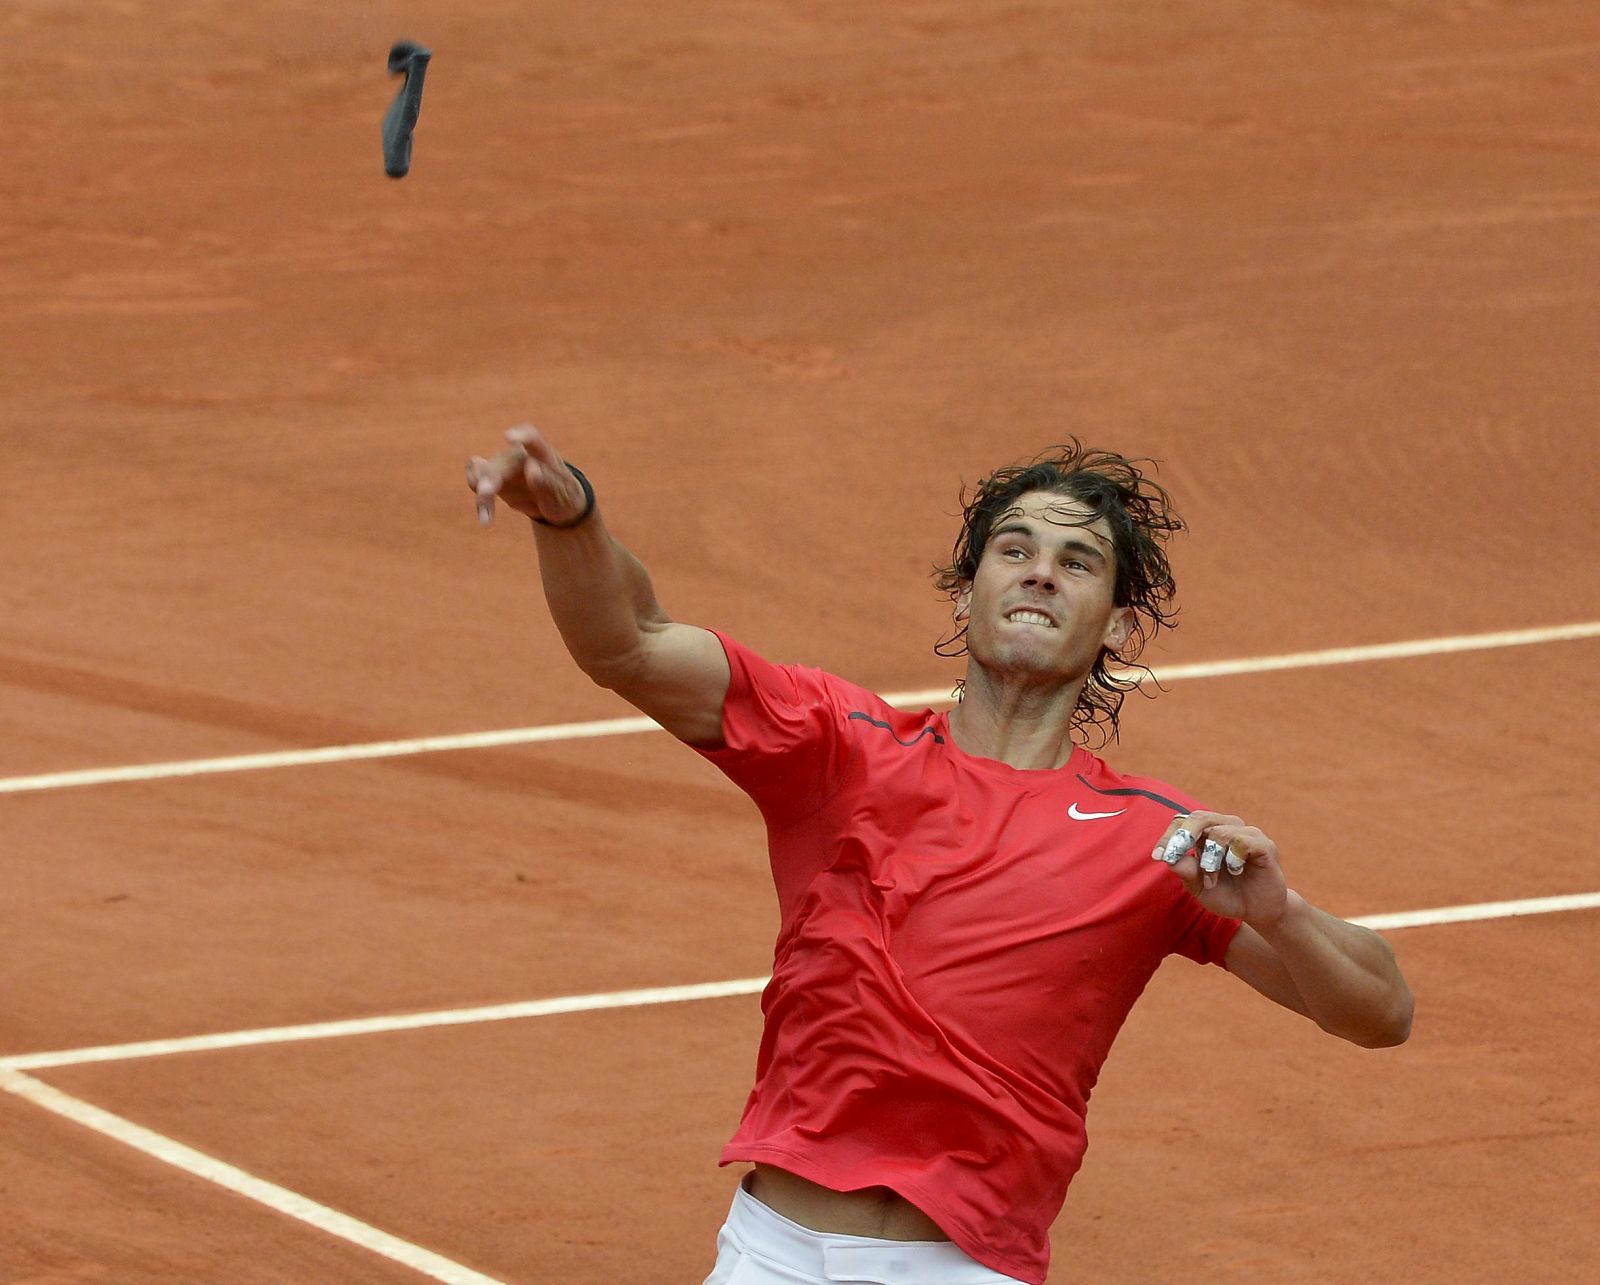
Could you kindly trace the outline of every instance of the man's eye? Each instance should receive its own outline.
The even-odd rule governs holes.
[[[1009,557],[1015,556],[1019,557],[1025,557],[1026,555],[1024,550],[1018,547],[1011,547],[1002,551],[1002,557]]]
[[[1075,559],[1071,559],[1066,561],[1065,565],[1070,569],[1082,571],[1089,571],[1088,566],[1083,562]]]

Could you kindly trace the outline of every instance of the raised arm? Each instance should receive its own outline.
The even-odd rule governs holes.
[[[1214,912],[1244,921],[1223,961],[1229,970],[1267,997],[1314,1020],[1325,1031],[1367,1048],[1401,1044],[1410,1034],[1414,999],[1389,945],[1377,933],[1320,911],[1287,886],[1274,841],[1237,817],[1204,811],[1176,818],[1152,855],[1166,860],[1196,898]],[[1237,876],[1228,871],[1243,863]]]
[[[672,621],[658,603],[645,567],[607,530],[597,504],[591,510],[584,486],[537,428],[522,426],[507,431],[508,448],[493,457],[472,457],[467,466],[467,485],[474,491],[480,522],[490,524],[498,501],[532,519],[544,591],[555,624],[576,664],[595,682],[613,690],[680,739],[699,746],[720,744],[722,707],[730,681],[730,669],[720,642],[710,631]]]

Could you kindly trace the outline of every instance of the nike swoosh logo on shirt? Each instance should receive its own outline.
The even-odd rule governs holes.
[[[1080,811],[1075,801],[1069,806],[1068,815],[1073,819],[1082,821],[1086,820],[1105,819],[1121,815],[1127,809],[1121,809],[1111,812],[1088,812]]]

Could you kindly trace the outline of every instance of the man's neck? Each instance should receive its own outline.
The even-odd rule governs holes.
[[[993,759],[1023,770],[1050,769],[1064,766],[1072,754],[1071,721],[1082,683],[1044,686],[1000,681],[975,666],[969,666],[961,701],[949,716],[950,731],[958,747],[968,754]]]

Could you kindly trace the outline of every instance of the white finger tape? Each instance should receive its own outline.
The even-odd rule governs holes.
[[[1194,845],[1197,837],[1185,829],[1180,828],[1169,838],[1163,853],[1163,860],[1169,865],[1176,865],[1188,852]]]
[[[1200,859],[1200,869],[1206,873],[1218,873],[1222,868],[1227,851],[1223,845],[1208,837],[1203,844]]]

